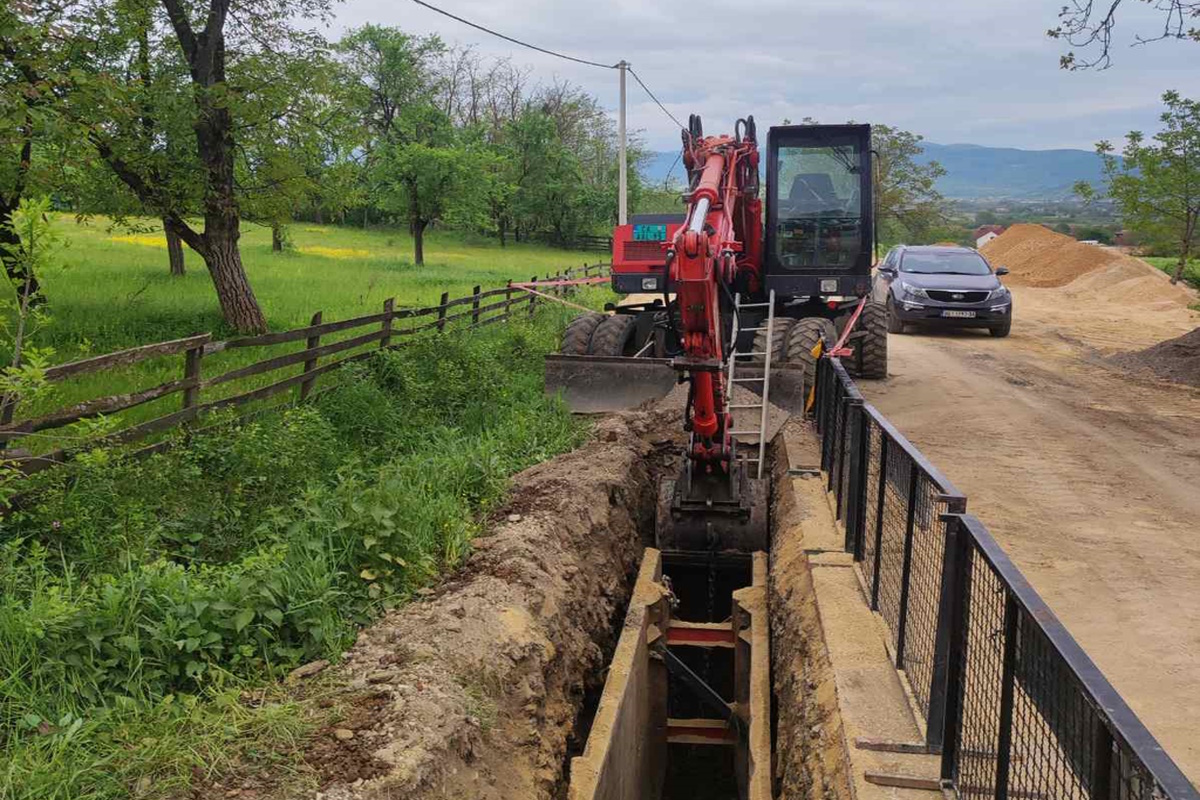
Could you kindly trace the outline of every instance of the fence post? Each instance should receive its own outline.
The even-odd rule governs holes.
[[[929,689],[929,706],[926,733],[926,743],[934,752],[942,747],[946,724],[948,683],[949,655],[952,646],[954,605],[959,599],[955,592],[955,580],[962,567],[959,561],[964,558],[956,544],[956,517],[950,515],[966,513],[966,501],[964,497],[943,497],[938,500],[947,503],[947,512],[940,516],[944,531],[942,565],[939,588],[939,596],[930,684]]]
[[[388,298],[384,303],[384,307],[382,325],[382,337],[380,341],[380,348],[384,349],[390,346],[393,323],[394,309],[395,298]]]
[[[941,722],[941,743],[942,752],[941,777],[948,781],[954,778],[960,741],[960,731],[962,711],[962,696],[967,656],[967,628],[970,598],[971,558],[971,539],[960,518],[955,515],[947,526],[947,552],[953,552],[953,557],[946,565],[943,575],[943,596],[942,607],[948,611],[949,619],[948,623],[944,716]],[[936,720],[931,710],[928,730],[932,730]]]
[[[481,285],[476,285],[473,289],[472,312],[471,321],[472,327],[477,326],[479,321],[480,293],[481,289]]]
[[[1095,726],[1092,749],[1092,769],[1088,786],[1090,797],[1106,800],[1113,796],[1112,787],[1113,737],[1106,725],[1100,723]]]
[[[449,301],[449,291],[442,293],[439,304],[437,318],[437,330],[440,332],[444,331],[446,312],[446,305]]]
[[[316,376],[300,382],[299,387],[299,401],[304,402],[309,396],[316,382]],[[318,333],[306,338],[306,349],[310,350],[319,347],[321,335]],[[314,357],[303,362],[302,374],[310,372],[317,367],[318,359]],[[322,324],[323,313],[319,311],[312,316],[310,325],[314,326]]]
[[[194,383],[183,391],[182,400],[182,408],[186,409],[198,405],[200,396],[201,365],[203,354],[203,345],[189,349],[185,352],[184,375],[184,380],[190,380]]]
[[[511,309],[513,302],[513,294],[512,281],[510,278],[506,283],[504,314],[505,319],[509,318],[511,314]]]
[[[848,395],[845,402],[840,445],[842,454],[839,460],[836,490],[836,518],[843,521],[848,537],[851,535],[850,522],[854,470],[856,469],[855,458],[857,451],[856,431],[857,425],[857,413],[861,411],[862,401]]]
[[[914,536],[917,488],[920,472],[914,462],[910,466],[910,478],[908,496],[900,595],[900,600],[896,652],[896,669],[903,669],[905,650],[912,564],[912,553]]]
[[[530,293],[530,297],[528,311],[528,317],[533,318],[535,311],[535,306],[537,299],[537,295]],[[531,277],[531,283],[537,285],[537,276],[535,275]]]
[[[1015,674],[1018,620],[1018,608],[1014,597],[1005,591],[1004,640],[1003,645],[1002,682],[999,715],[999,737],[997,751],[996,771],[994,785],[996,798],[1008,798],[1009,776],[1010,769],[1014,702],[1015,702]]]
[[[847,504],[846,531],[847,536],[846,550],[852,553],[854,561],[861,561],[863,556],[863,531],[869,470],[869,427],[868,418],[863,401],[858,401],[857,406],[856,422],[852,436],[854,446],[850,478],[849,497]]]
[[[881,579],[880,574],[882,563],[881,557],[887,482],[887,462],[890,438],[885,431],[881,430],[879,476],[876,501],[877,505],[875,533],[875,547],[873,557],[872,585],[870,606],[872,611],[877,611],[879,607],[879,596]]]

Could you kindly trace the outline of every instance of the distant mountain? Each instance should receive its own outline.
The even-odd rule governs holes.
[[[948,172],[938,181],[938,188],[946,197],[958,199],[976,199],[995,198],[1037,200],[1057,200],[1073,197],[1073,185],[1081,179],[1098,185],[1102,182],[1102,161],[1094,152],[1073,149],[1039,150],[988,147],[970,144],[945,145],[923,142],[924,152],[918,160],[925,163],[936,159]],[[653,185],[662,186],[669,169],[671,183],[683,184],[684,176],[676,151],[651,152],[642,167],[642,177]]]
[[[1070,149],[1046,150],[1032,150],[987,147],[970,144],[943,145],[925,142],[923,155],[918,158],[923,162],[937,160],[947,171],[938,183],[938,190],[948,197],[966,199],[994,198],[1054,200],[1072,197],[1074,184],[1081,180],[1100,185],[1103,177],[1103,163],[1095,152]]]

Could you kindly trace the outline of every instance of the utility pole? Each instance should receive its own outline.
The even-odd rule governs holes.
[[[627,171],[626,148],[626,72],[629,65],[623,58],[618,64],[620,79],[620,101],[618,119],[619,156],[619,174],[618,225],[627,225]]]

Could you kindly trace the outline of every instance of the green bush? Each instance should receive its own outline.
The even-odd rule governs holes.
[[[47,723],[59,734],[79,720],[74,737],[111,729],[111,714],[154,714],[167,697],[204,695],[278,675],[310,659],[339,655],[378,611],[403,601],[465,555],[482,516],[502,498],[512,473],[579,444],[584,428],[558,401],[542,393],[540,356],[554,347],[560,327],[554,318],[493,331],[429,337],[347,369],[311,403],[245,420],[230,419],[181,440],[166,452],[141,460],[109,453],[31,478],[22,510],[3,521],[0,531],[0,775],[0,798],[23,796],[5,775],[25,774],[34,786],[52,768],[43,737]],[[132,758],[105,735],[91,744],[107,758]]]

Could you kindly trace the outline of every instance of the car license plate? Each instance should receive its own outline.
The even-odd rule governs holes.
[[[975,311],[967,310],[944,310],[941,312],[943,317],[950,318],[973,318],[977,315]]]

